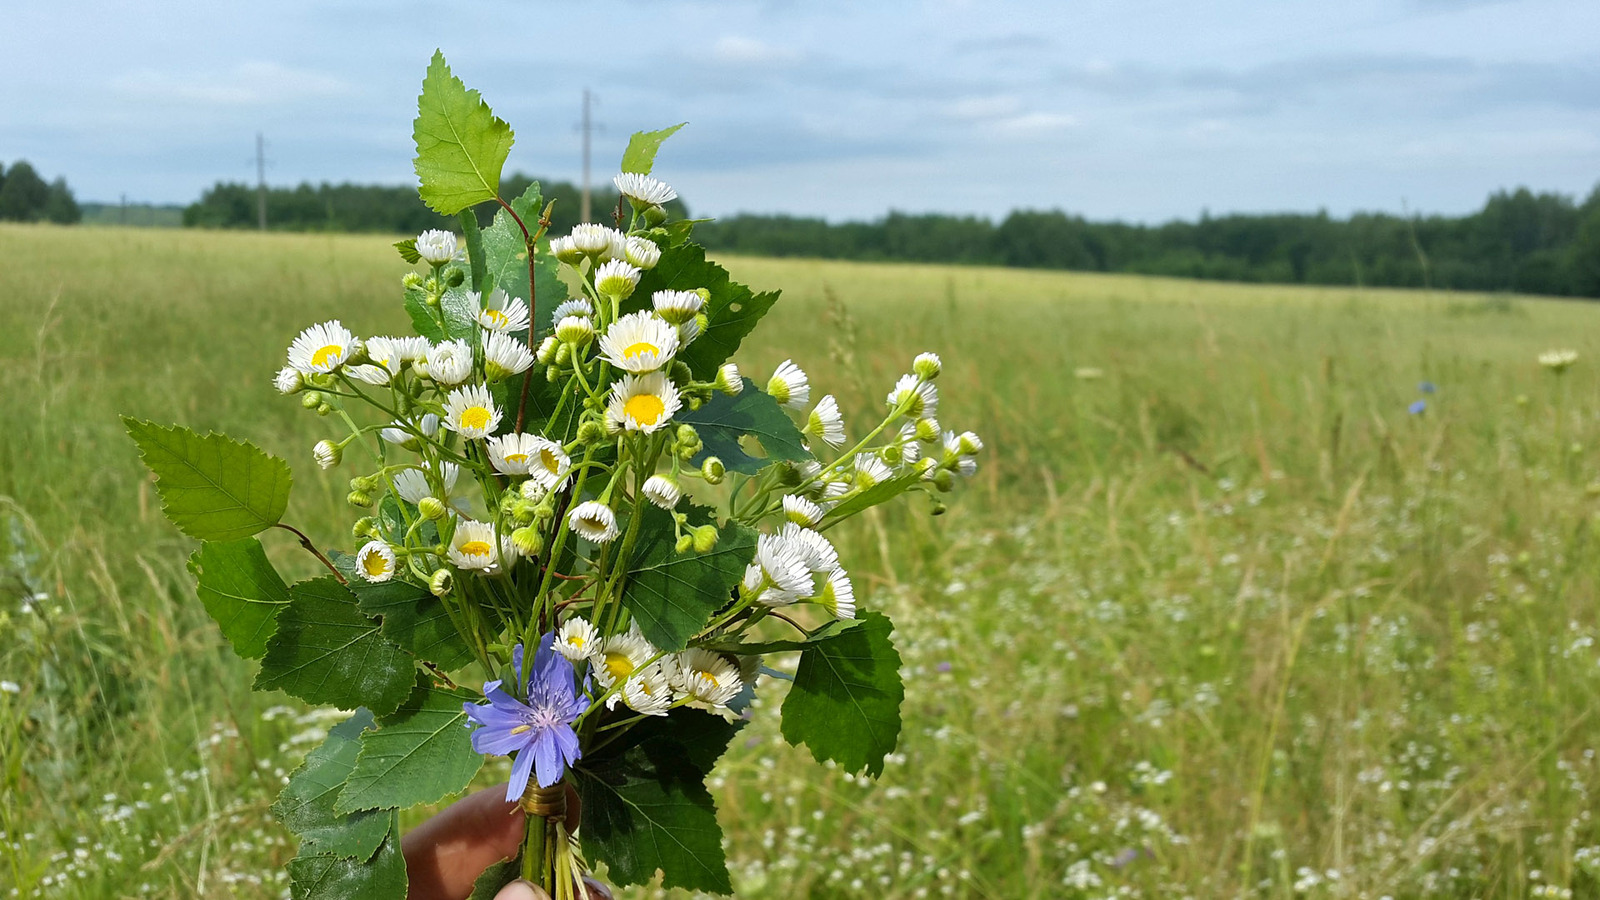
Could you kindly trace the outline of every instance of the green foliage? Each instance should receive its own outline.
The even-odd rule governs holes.
[[[159,478],[156,485],[167,517],[186,535],[205,541],[232,541],[252,536],[278,523],[286,507],[292,479],[287,462],[266,454],[253,445],[216,434],[201,435],[181,426],[165,427],[124,416],[123,424],[142,452],[144,464]]]
[[[291,602],[278,614],[278,629],[270,640],[254,686],[260,690],[280,689],[310,703],[328,704],[351,709],[364,706],[381,716],[395,710],[411,693],[415,669],[411,656],[380,634],[379,624],[361,611],[353,594],[330,575],[293,585],[290,589]]]
[[[701,711],[681,710],[639,726],[612,753],[584,760],[575,774],[583,808],[582,844],[591,858],[605,860],[609,877],[620,886],[648,883],[659,869],[663,886],[722,894],[732,894],[714,803],[703,782],[736,731],[738,726]]]
[[[631,138],[622,158],[620,171],[629,173],[650,174],[658,151],[663,142],[688,123],[682,123],[656,131],[635,133]]]
[[[687,410],[676,416],[677,420],[695,427],[705,448],[692,460],[696,466],[709,456],[719,457],[728,471],[749,474],[756,473],[775,460],[797,461],[811,459],[813,455],[805,448],[803,437],[790,418],[773,397],[757,388],[751,379],[743,378],[744,388],[736,397],[717,393],[697,410]],[[739,442],[744,435],[756,438],[766,453],[766,457],[755,457],[746,452]]]
[[[422,259],[416,249],[416,238],[412,237],[394,243],[393,245],[401,256],[407,263],[415,265]]]
[[[334,808],[341,812],[380,808],[404,808],[434,802],[464,789],[483,764],[484,757],[472,749],[463,703],[478,699],[470,694],[434,687],[427,677],[418,672],[414,690],[399,709],[378,719],[379,728],[361,735],[361,749],[354,768]]]
[[[82,212],[65,180],[61,178],[47,184],[27,161],[18,161],[0,175],[0,221],[6,220],[27,222],[46,221],[58,224],[71,224],[81,220]]]
[[[818,762],[832,760],[849,772],[866,771],[875,777],[882,773],[884,757],[895,749],[901,727],[900,705],[905,693],[899,672],[901,658],[889,638],[893,626],[888,617],[874,610],[859,615],[861,626],[845,629],[803,651],[793,685],[782,708],[782,734],[792,744],[806,743]]]
[[[743,340],[780,297],[777,292],[754,293],[745,285],[732,281],[726,270],[705,258],[705,249],[693,243],[664,248],[658,265],[644,274],[624,309],[642,309],[649,306],[653,292],[661,290],[707,290],[711,296],[702,309],[708,321],[705,331],[691,344],[679,352],[676,358],[689,366],[695,377],[704,380],[713,378],[717,368],[735,353]]]
[[[499,209],[490,226],[482,231],[482,243],[486,262],[485,291],[498,287],[514,297],[529,299],[526,241],[522,230],[505,210]],[[537,256],[535,262],[536,293],[532,298],[536,305],[536,333],[548,331],[552,309],[568,297],[568,290],[559,275],[559,262],[548,252]],[[519,197],[510,203],[531,234],[536,227],[542,201],[539,182],[531,182]]]
[[[250,659],[259,658],[265,653],[268,640],[274,631],[278,612],[290,599],[288,588],[267,558],[260,542],[253,537],[230,542],[204,542],[190,558],[188,570],[197,576],[198,597],[239,656]]]
[[[846,498],[827,510],[826,522],[837,522],[892,499],[920,484],[923,477],[916,471],[908,471],[873,485],[860,493]]]
[[[709,623],[716,611],[731,602],[731,589],[737,584],[754,553],[756,534],[745,526],[731,521],[721,527],[716,547],[705,555],[675,552],[676,536],[672,514],[647,503],[640,514],[643,518],[621,599],[650,643],[666,651],[684,650],[689,640]],[[690,526],[714,521],[709,510],[694,506],[689,513]]]
[[[379,584],[351,581],[350,587],[356,595],[362,612],[381,619],[380,630],[383,636],[420,659],[432,662],[444,671],[453,671],[472,663],[474,654],[449,618],[449,613],[441,600],[422,588],[409,583],[395,580]]]
[[[520,853],[517,857],[499,862],[489,867],[475,880],[473,890],[467,900],[493,900],[506,885],[519,876],[521,860]]]
[[[864,622],[860,619],[835,619],[827,622],[810,632],[806,638],[798,640],[777,640],[748,643],[730,642],[711,642],[701,646],[717,652],[741,655],[761,655],[784,652],[803,651],[821,643],[837,637],[842,633],[862,626]]]
[[[373,717],[369,710],[358,709],[351,717],[333,728],[322,744],[308,755],[305,761],[291,776],[288,783],[272,807],[273,816],[300,838],[302,856],[328,855],[365,862],[373,857],[394,826],[393,815],[390,810],[364,810],[342,815],[334,809],[334,801],[355,767],[362,732],[373,727]]]
[[[453,76],[441,52],[436,52],[424,78],[413,135],[417,150],[414,168],[421,182],[419,194],[428,207],[448,217],[476,204],[494,199],[498,195],[501,172],[514,139],[510,125],[495,116],[476,90],[468,90],[460,79]]]
[[[364,861],[328,854],[302,855],[289,862],[291,900],[394,900],[405,896],[407,880],[404,858],[401,854],[397,822],[372,859]],[[386,813],[392,821],[395,813]]]

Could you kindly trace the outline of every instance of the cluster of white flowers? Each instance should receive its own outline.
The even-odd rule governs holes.
[[[1574,349],[1552,349],[1539,354],[1538,359],[1539,364],[1557,374],[1561,374],[1577,362],[1579,355]]]
[[[635,626],[622,633],[603,638],[587,619],[576,617],[568,619],[558,630],[553,646],[560,654],[576,664],[584,664],[603,691],[607,709],[622,704],[640,714],[662,716],[680,705],[725,713],[755,675],[760,663],[757,657],[735,657],[700,648],[690,648],[677,653],[665,653],[653,646]]]

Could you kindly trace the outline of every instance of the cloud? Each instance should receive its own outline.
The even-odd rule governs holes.
[[[732,66],[777,65],[790,65],[800,60],[800,53],[792,48],[783,47],[757,39],[738,35],[725,35],[717,40],[712,49],[712,59]]]
[[[1008,132],[1033,134],[1063,130],[1078,125],[1078,119],[1070,114],[1038,111],[1004,118],[996,123],[997,127]]]
[[[1021,99],[1014,95],[1000,95],[976,96],[959,98],[947,104],[943,111],[948,117],[965,121],[984,120],[1015,115],[1021,111],[1023,105]]]
[[[110,83],[111,89],[131,99],[203,104],[213,106],[254,106],[291,103],[302,100],[345,96],[354,93],[354,88],[342,79],[310,70],[290,68],[277,63],[254,61],[241,63],[223,72],[200,73],[196,72],[183,73],[147,68],[136,69],[114,77]]]

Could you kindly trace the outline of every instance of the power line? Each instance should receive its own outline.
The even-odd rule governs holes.
[[[581,125],[582,135],[582,185],[580,217],[582,222],[587,223],[591,221],[591,135],[593,127],[591,116],[591,91],[586,87],[583,92],[582,121]]]

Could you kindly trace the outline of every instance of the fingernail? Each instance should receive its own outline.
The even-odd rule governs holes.
[[[519,879],[508,884],[495,895],[495,900],[549,900],[549,895],[541,888],[525,880]]]

